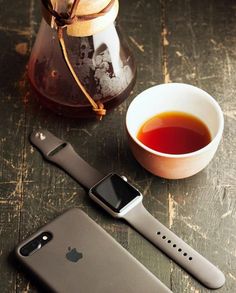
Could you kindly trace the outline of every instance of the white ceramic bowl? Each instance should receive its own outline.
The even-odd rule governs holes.
[[[214,98],[204,91],[196,87],[187,84],[177,83],[168,83],[154,86],[140,93],[131,103],[128,109],[126,117],[126,126],[129,140],[129,144],[134,155],[138,162],[146,169],[152,173],[161,177],[171,179],[177,179],[189,177],[201,171],[212,159],[217,149],[223,133],[224,121],[222,110]],[[191,153],[177,155],[162,153],[149,148],[137,139],[138,132],[143,123],[152,117],[158,114],[167,111],[177,111],[189,113],[197,117],[207,125],[211,135],[211,142],[203,148]]]

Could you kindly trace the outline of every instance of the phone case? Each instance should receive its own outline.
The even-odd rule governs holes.
[[[172,292],[119,244],[105,231],[82,211],[75,208],[66,212],[45,226],[19,245],[16,249],[16,254],[19,260],[25,265],[53,292],[74,293],[146,293],[157,293]],[[28,256],[21,255],[20,250],[24,245],[39,235],[44,232],[50,232],[53,237],[46,245],[34,253]]]

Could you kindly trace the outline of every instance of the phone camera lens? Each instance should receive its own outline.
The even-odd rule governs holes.
[[[37,239],[35,239],[33,240],[24,246],[20,249],[20,253],[24,256],[28,256],[34,251],[37,249],[39,249],[41,246],[41,244],[39,240]]]
[[[40,249],[49,242],[52,238],[52,234],[49,232],[45,232],[41,234],[34,239],[29,242],[23,246],[20,250],[21,255],[25,256],[29,256],[34,253]]]

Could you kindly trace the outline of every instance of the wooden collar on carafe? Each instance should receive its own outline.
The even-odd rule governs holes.
[[[103,30],[116,20],[119,8],[119,4],[118,0],[76,0],[68,1],[63,7],[60,0],[42,0],[42,8],[43,16],[46,21],[52,28],[56,28],[58,31],[58,36],[64,59],[75,81],[91,104],[95,112],[100,118],[106,114],[106,110],[101,102],[95,102],[83,86],[76,75],[68,57],[66,47],[64,41],[62,28],[66,28],[68,36],[81,37],[90,36]]]

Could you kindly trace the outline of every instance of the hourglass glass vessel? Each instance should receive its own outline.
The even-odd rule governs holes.
[[[87,117],[95,115],[94,108],[97,105],[103,105],[104,109],[109,110],[120,104],[125,99],[128,97],[135,83],[136,75],[136,66],[132,55],[117,26],[115,20],[118,13],[118,0],[83,0],[77,1],[76,10],[74,5],[76,1],[64,0],[56,0],[52,1],[43,1],[43,17],[39,31],[30,57],[28,69],[29,79],[33,90],[41,104],[49,108],[59,114],[71,117]],[[58,27],[60,24],[54,13],[67,20],[71,16],[69,12],[72,6],[76,17],[68,25],[66,20],[61,29],[63,36],[64,48],[60,44],[58,37]],[[84,91],[94,100],[95,106],[91,106],[91,102],[86,97]],[[80,87],[76,81],[76,77],[82,85]],[[50,2],[49,6],[45,6],[45,2]]]

